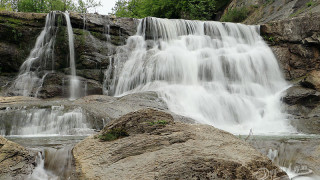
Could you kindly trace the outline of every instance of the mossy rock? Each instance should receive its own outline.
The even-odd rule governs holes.
[[[174,124],[174,120],[171,114],[164,112],[152,109],[145,109],[129,113],[113,121],[109,124],[103,129],[102,134],[108,132],[113,129],[122,129],[128,133],[129,135],[138,134],[148,133],[151,134],[157,134],[161,132],[164,127]]]
[[[97,136],[100,140],[105,141],[112,141],[125,137],[129,136],[129,135],[124,129],[116,128],[115,129],[111,129],[106,132],[102,134]]]

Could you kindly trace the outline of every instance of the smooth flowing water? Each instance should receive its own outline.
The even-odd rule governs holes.
[[[41,89],[44,81],[46,77],[50,72],[54,71],[54,50],[57,31],[56,22],[56,14],[58,14],[54,11],[47,14],[46,20],[45,27],[37,38],[34,48],[31,51],[28,57],[25,61],[20,67],[19,74],[9,89],[8,94],[13,95],[32,96],[37,97],[38,93]],[[76,75],[75,57],[74,42],[73,32],[68,11],[62,14],[64,14],[66,22],[68,35],[69,49],[69,55],[71,74],[70,81],[70,85],[69,92],[71,101],[77,98],[82,94],[86,94],[81,91],[81,84],[79,80]]]
[[[285,171],[286,171],[290,179],[299,180],[316,180],[320,179],[319,162],[318,164],[319,154],[319,149],[320,135],[298,135],[276,136],[254,136],[242,136],[239,138],[243,139],[249,143],[259,151],[269,157],[273,162],[275,164],[281,167]],[[266,176],[267,175],[271,175],[277,172],[267,172]]]
[[[74,39],[73,32],[70,20],[70,17],[68,12],[65,12],[64,15],[66,20],[67,26],[68,35],[69,49],[70,67],[71,71],[70,86],[70,99],[72,100],[76,99],[80,97],[81,90],[80,86],[80,82],[76,75],[75,57],[74,46]]]
[[[74,145],[82,140],[88,136],[53,136],[39,137],[17,136],[7,136],[6,138],[32,150],[38,152],[38,156],[36,158],[36,166],[32,173],[23,179],[32,180],[53,180],[74,179],[78,179],[74,175],[74,167],[72,163],[73,159],[72,154],[72,149]]]
[[[54,69],[54,48],[57,29],[55,22],[56,12],[54,11],[47,14],[46,20],[44,29],[41,32],[37,39],[34,47],[31,51],[28,57],[21,66],[17,77],[8,92],[12,95],[35,96],[37,89],[41,86],[43,81],[42,79],[45,78],[46,74]]]
[[[81,109],[79,108],[68,110],[61,106],[53,106],[50,108],[44,109],[8,109],[5,111],[0,113],[0,135],[21,136],[41,136],[82,135],[87,135],[95,133],[91,126],[87,121],[86,117]]]
[[[126,45],[119,48],[113,64],[113,79],[107,93],[120,96],[130,93],[145,91],[156,91],[166,102],[170,110],[178,114],[193,118],[200,123],[209,124],[236,134],[248,134],[250,130],[257,134],[268,134],[290,132],[294,131],[282,110],[280,100],[282,92],[288,86],[283,78],[276,59],[271,50],[259,35],[259,26],[249,26],[241,24],[215,22],[161,19],[149,17],[140,21],[136,35],[129,38]],[[109,68],[105,74],[110,76]]]
[[[29,175],[28,179],[31,180],[54,180],[67,179],[71,179],[73,169],[72,164],[72,153],[71,151],[73,146],[68,145],[60,149],[50,148],[46,148],[39,152],[37,157],[36,159],[37,165],[33,171],[33,173]]]
[[[48,180],[71,179],[74,166],[72,164],[72,155],[71,151],[74,145],[89,135],[94,134],[95,131],[87,119],[85,113],[79,108],[70,109],[63,106],[52,106],[51,108],[17,109],[8,108],[0,113],[0,135],[4,136],[8,139],[13,141],[29,149],[39,152],[36,161],[36,166],[32,173],[25,179],[36,180],[34,179],[44,180]]]

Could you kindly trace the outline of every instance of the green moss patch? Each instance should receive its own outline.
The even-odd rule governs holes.
[[[22,20],[15,18],[4,17],[0,16],[0,22],[5,22],[9,24],[22,25],[23,20]]]
[[[117,128],[115,129],[111,129],[101,135],[98,136],[99,139],[103,141],[112,141],[125,137],[129,136],[129,134],[123,129]]]
[[[152,126],[153,125],[166,125],[169,123],[167,121],[163,120],[160,120],[156,121],[148,122],[148,125]]]
[[[222,16],[220,21],[227,22],[242,22],[247,18],[249,14],[249,10],[245,7],[241,7],[243,8],[239,8],[229,9],[227,12],[227,13]]]

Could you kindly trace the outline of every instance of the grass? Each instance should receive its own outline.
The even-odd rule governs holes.
[[[245,7],[240,8],[230,9],[229,9],[226,14],[225,14],[222,16],[220,21],[227,22],[242,22],[247,18],[249,14],[249,10]]]
[[[148,123],[148,125],[152,126],[153,125],[164,125],[168,124],[168,122],[164,120],[160,120],[156,121],[153,121]]]
[[[311,0],[307,3],[306,2],[307,7],[311,7],[313,5],[313,1]]]
[[[103,141],[112,141],[125,137],[126,137],[130,135],[123,129],[117,128],[115,129],[111,129],[101,135],[98,136],[99,139]]]
[[[16,18],[4,17],[0,17],[0,21],[5,22],[16,24],[21,25],[23,21],[23,20],[18,19]]]
[[[312,7],[314,4],[315,3],[311,0],[307,3],[306,2],[306,6],[301,8],[294,13],[291,14],[290,17],[295,17],[304,12],[310,7]]]
[[[295,17],[304,12],[306,8],[302,8],[296,11],[296,12],[291,14],[290,17]]]

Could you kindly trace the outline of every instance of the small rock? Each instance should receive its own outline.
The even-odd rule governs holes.
[[[320,71],[318,71],[314,70],[307,74],[306,78],[301,82],[301,86],[302,85],[306,87],[316,89],[318,91],[320,91]]]

